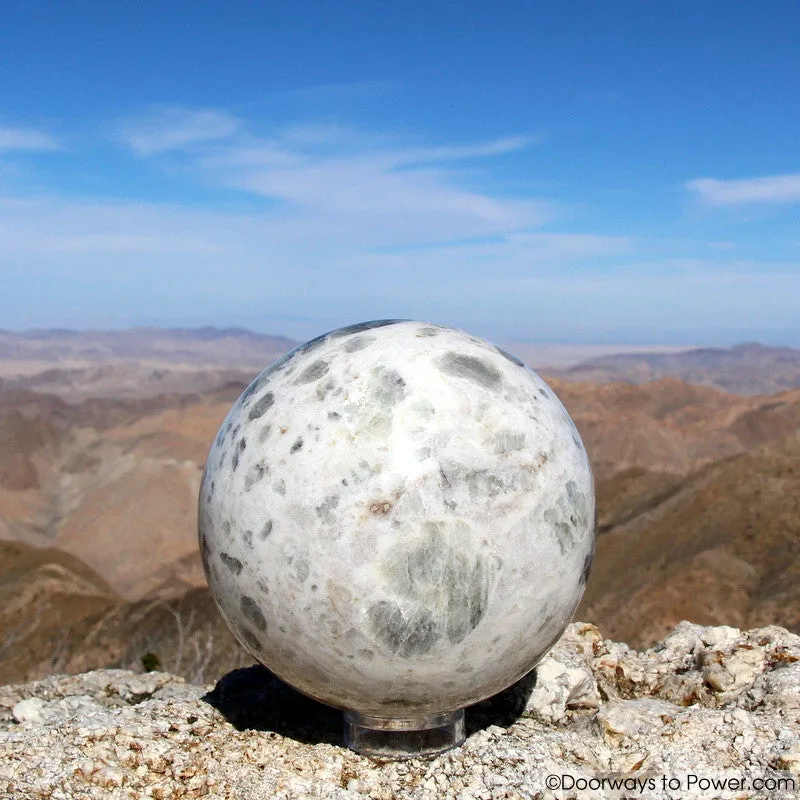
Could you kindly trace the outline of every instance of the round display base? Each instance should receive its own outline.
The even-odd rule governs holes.
[[[460,745],[465,741],[464,709],[434,716],[411,718],[387,718],[364,715],[348,710],[344,715],[344,735],[347,746],[357,752],[371,757],[391,759],[402,759],[434,756]]]

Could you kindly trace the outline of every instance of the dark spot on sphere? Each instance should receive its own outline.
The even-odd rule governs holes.
[[[398,403],[406,396],[406,382],[400,373],[394,369],[382,367],[377,367],[373,372],[375,377],[373,386],[372,397],[372,401],[381,405],[389,407],[395,406]]]
[[[255,379],[245,390],[239,400],[243,403],[247,402],[251,397],[261,389],[266,382],[268,378],[267,374],[262,374]]]
[[[271,425],[266,425],[258,432],[258,442],[263,444],[269,436],[271,432]]]
[[[220,560],[234,575],[238,576],[242,573],[243,566],[242,562],[236,558],[231,556],[224,552],[220,552]]]
[[[382,705],[386,707],[399,710],[418,706],[419,700],[412,700],[402,697],[389,697],[382,700]]]
[[[251,467],[245,478],[244,485],[244,491],[249,491],[252,487],[254,485],[265,477],[268,472],[268,466],[261,462],[260,462]]]
[[[436,623],[429,614],[416,623],[411,634],[406,640],[401,650],[401,655],[411,656],[412,655],[422,655],[428,652],[433,646],[439,638],[438,627]]]
[[[304,443],[302,438],[298,438],[290,448],[290,453],[293,454],[297,453],[298,451],[302,449]]]
[[[327,332],[298,346],[291,351],[287,355],[291,357],[302,354],[307,354],[317,349],[324,344],[328,337]]]
[[[490,364],[474,356],[450,352],[437,359],[437,363],[442,372],[457,377],[465,379],[485,388],[496,389],[502,384],[501,373]]]
[[[522,360],[516,356],[498,347],[495,347],[496,351],[502,356],[509,361],[517,366],[525,368],[526,364]]]
[[[232,457],[232,466],[234,472],[237,468],[239,463],[239,450],[237,449],[234,453]]]
[[[263,540],[267,539],[271,535],[273,528],[273,520],[268,520],[264,525],[259,533],[259,537]]]
[[[329,334],[330,338],[338,338],[364,332],[364,331],[410,321],[399,319],[389,319],[385,320],[379,320],[369,321],[348,326],[333,331]]]
[[[359,351],[367,347],[377,340],[373,337],[361,336],[357,336],[345,342],[342,346],[342,350],[348,353],[351,353]]]
[[[380,601],[369,607],[368,616],[370,625],[377,638],[386,644],[392,652],[396,652],[401,646],[406,623],[401,610],[397,604],[389,601]]]
[[[246,545],[249,549],[253,549],[253,532],[248,529],[243,532],[242,537]]]
[[[337,420],[341,418],[341,414],[337,413],[339,412],[332,411],[327,414],[328,419],[333,421]]]
[[[539,388],[538,391],[541,396],[546,397],[548,396],[548,394],[546,390],[542,388]]]
[[[256,401],[250,410],[248,416],[250,421],[260,418],[274,403],[274,396],[273,392],[268,392]]]
[[[305,582],[308,578],[310,573],[310,567],[308,561],[304,558],[300,557],[295,560],[293,565],[297,579],[301,583]]]
[[[320,506],[317,506],[315,510],[318,517],[325,523],[330,523],[334,521],[334,517],[333,510],[338,506],[340,498],[339,495],[328,495]]]
[[[416,615],[411,620],[406,620],[399,606],[392,601],[379,601],[370,607],[368,614],[369,622],[374,635],[380,641],[392,652],[404,657],[415,657],[425,655],[440,638],[437,625],[429,613],[425,612]]]
[[[247,647],[256,654],[261,650],[261,643],[257,636],[247,628],[241,627],[237,630]]]
[[[243,437],[239,440],[238,447],[240,451],[244,451],[245,450],[247,445],[245,436]]]
[[[585,558],[580,578],[580,583],[583,587],[586,585],[590,572],[594,556],[594,542],[591,549]]]
[[[297,378],[295,382],[298,385],[310,383],[323,377],[329,370],[329,363],[323,360],[317,360],[307,367]]]
[[[265,631],[267,627],[266,619],[258,605],[253,599],[246,595],[241,597],[240,605],[242,613],[246,619],[252,623],[259,631]]]
[[[572,480],[568,480],[565,486],[568,502],[574,507],[582,500],[582,496],[579,492],[576,483]]]
[[[428,326],[421,328],[417,331],[416,336],[422,338],[428,338],[436,336],[439,332],[438,329],[432,326]]]
[[[204,563],[207,563],[210,553],[210,548],[208,544],[207,538],[205,535],[203,526],[199,526],[199,543],[200,547],[201,557]]]

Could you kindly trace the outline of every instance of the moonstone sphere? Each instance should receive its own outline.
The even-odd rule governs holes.
[[[202,556],[211,591],[225,620],[246,650],[286,682],[327,704],[385,718],[413,718],[456,710],[500,691],[531,670],[564,630],[581,597],[593,552],[595,503],[590,464],[576,427],[547,383],[515,357],[466,332],[428,323],[394,320],[365,323],[336,330],[299,346],[261,373],[232,406],[209,453],[200,493],[199,534]]]

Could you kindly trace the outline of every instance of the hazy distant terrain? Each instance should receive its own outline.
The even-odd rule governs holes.
[[[60,369],[57,378],[38,378],[37,391],[4,381],[0,395],[0,681],[19,680],[57,670],[71,671],[112,664],[137,666],[144,653],[153,652],[170,668],[186,674],[221,668],[243,658],[212,608],[204,582],[196,544],[196,497],[208,447],[227,410],[255,372],[292,342],[271,337],[252,337],[255,362],[231,370],[207,367],[200,342],[205,337],[217,360],[227,351],[242,353],[253,335],[237,332],[203,333],[195,340],[185,332],[142,333],[142,348],[151,355],[158,346],[171,390],[155,393],[155,378],[142,389],[135,378],[150,368],[130,355],[86,355],[87,340],[60,334],[65,357],[86,359],[78,372]],[[634,645],[654,641],[683,617],[704,624],[762,625],[773,621],[800,632],[800,388],[771,395],[744,396],[703,385],[698,372],[695,386],[671,376],[644,385],[549,379],[574,418],[590,453],[597,483],[599,535],[596,561],[579,617]],[[757,361],[759,350],[748,344],[732,356]],[[711,371],[734,351],[721,351]],[[60,384],[62,392],[40,390]],[[697,358],[686,352],[669,357]]]
[[[278,336],[267,336],[240,329],[169,329],[141,328],[118,331],[33,331],[22,334],[0,331],[0,389],[23,389],[52,394],[73,402],[92,397],[134,398],[170,393],[209,392],[227,383],[249,383],[252,377],[296,344],[293,340]]]
[[[23,388],[76,400],[92,396],[115,397],[140,397],[168,393],[205,392],[229,382],[249,382],[252,377],[299,342],[285,337],[260,334],[238,328],[165,329],[138,328],[118,331],[73,331],[47,330],[16,333],[0,330],[0,388]],[[539,371],[571,381],[644,383],[673,376],[687,383],[715,387],[738,395],[770,394],[800,387],[800,350],[750,343],[728,348],[694,348],[666,345],[604,345],[503,342],[499,343]]]
[[[185,364],[232,363],[257,365],[294,346],[295,342],[285,337],[257,334],[241,328],[223,329],[209,328],[183,329],[140,328],[100,331],[36,330],[20,333],[0,331],[0,359],[58,361],[89,361],[104,362],[111,359],[156,360]]]
[[[0,388],[29,390],[58,396],[72,403],[92,397],[140,398],[169,393],[207,392],[229,383],[249,383],[255,375],[298,343],[285,337],[264,335],[241,329],[172,329],[141,328],[115,331],[75,331],[47,330],[22,333],[0,332]],[[558,345],[513,343],[506,346],[533,366],[567,368],[590,357],[618,353],[622,346]]]
[[[800,350],[786,347],[768,347],[753,342],[729,348],[707,348],[691,349],[678,352],[653,352],[621,353],[598,356],[557,371],[558,375],[568,380],[602,382],[622,381],[640,384],[666,377],[676,377],[688,383],[709,386],[744,395],[771,394],[800,386]]]
[[[0,331],[0,388],[16,388],[57,395],[72,402],[91,397],[134,398],[168,393],[207,392],[227,383],[248,383],[261,370],[298,343],[286,337],[258,334],[241,328],[164,329],[142,328],[116,331],[71,331],[49,330],[20,333]],[[572,381],[645,383],[664,377],[675,377],[692,384],[709,386],[742,395],[771,394],[800,386],[800,350],[749,344],[728,348],[692,348],[663,345],[634,346],[509,342],[499,343],[533,367],[549,375]]]

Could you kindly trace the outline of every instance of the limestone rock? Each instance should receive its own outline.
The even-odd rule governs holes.
[[[24,685],[0,687],[0,798],[234,798],[244,800],[275,798],[460,798],[689,798],[796,797],[800,786],[800,637],[776,626],[743,632],[730,628],[706,628],[682,622],[662,643],[642,652],[604,639],[593,625],[572,624],[541,665],[534,685],[532,676],[498,697],[467,710],[468,738],[464,746],[433,759],[386,762],[371,760],[342,747],[339,713],[300,696],[260,666],[229,673],[214,688],[194,686],[168,674],[105,670],[74,676],[56,676]],[[782,789],[760,791],[755,786],[760,779],[783,780]]]
[[[592,668],[595,649],[602,646],[602,637],[596,627],[591,625],[574,624],[569,626],[559,641],[541,662],[536,671],[536,682],[527,704],[527,711],[544,721],[555,722],[562,720],[570,709],[598,709],[600,698]]]

